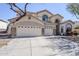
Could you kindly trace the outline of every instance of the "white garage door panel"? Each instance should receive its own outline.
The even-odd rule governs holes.
[[[17,36],[36,36],[41,35],[41,28],[17,28],[16,35]]]
[[[53,35],[53,30],[51,29],[45,29],[45,35]]]

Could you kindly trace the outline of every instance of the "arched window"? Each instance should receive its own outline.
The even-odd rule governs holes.
[[[55,23],[59,23],[59,20],[57,19],[56,18]]]
[[[61,27],[61,33],[63,33],[63,27]]]
[[[48,16],[47,15],[43,15],[42,18],[43,21],[48,21]]]

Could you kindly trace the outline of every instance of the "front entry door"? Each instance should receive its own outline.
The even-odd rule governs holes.
[[[16,34],[16,28],[14,26],[12,29],[11,27],[11,32],[12,36],[15,36]]]
[[[53,34],[56,35],[56,29],[53,29]]]
[[[44,35],[44,31],[45,32],[43,27],[42,30],[42,35]]]
[[[59,35],[59,24],[57,24],[56,27],[56,35]]]

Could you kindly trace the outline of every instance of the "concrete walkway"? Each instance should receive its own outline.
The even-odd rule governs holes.
[[[79,54],[78,55],[79,49],[78,44],[65,39],[57,38],[53,38],[52,36],[48,36],[46,37],[40,37],[26,38],[18,38],[10,39],[12,40],[8,43],[7,47],[6,45],[1,48],[0,49],[0,55],[5,56],[3,55],[10,56],[47,56],[62,55],[76,55],[76,51],[78,56]]]

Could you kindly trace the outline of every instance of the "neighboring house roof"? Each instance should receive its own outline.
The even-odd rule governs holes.
[[[0,34],[2,31],[6,31],[7,27],[9,23],[8,22],[1,19],[0,20]]]
[[[1,21],[5,23],[9,23],[8,22],[1,19],[0,20]]]

